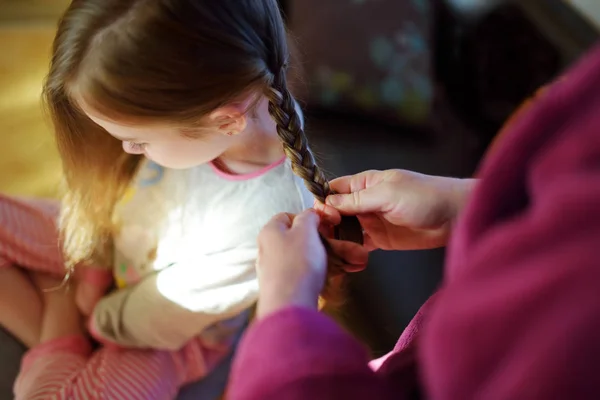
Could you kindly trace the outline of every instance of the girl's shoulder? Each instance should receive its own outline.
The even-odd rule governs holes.
[[[286,212],[296,212],[313,206],[313,197],[306,187],[302,179],[293,172],[290,160],[284,157],[279,161],[251,174],[243,175],[226,175],[213,166],[211,167],[220,184],[228,184],[233,186],[235,191],[239,191],[241,198],[251,199],[253,203],[263,202],[277,208],[276,203],[291,208]]]
[[[312,197],[300,179],[295,176],[287,159],[282,159],[251,174],[239,175],[226,174],[213,165],[207,165],[199,167],[193,171],[190,181],[188,201],[192,201],[196,205],[209,206],[212,215],[237,212],[242,214],[265,215],[271,216],[275,213],[280,212],[296,213],[312,206]]]
[[[120,215],[120,219],[139,219],[148,214],[151,214],[156,217],[165,212],[176,204],[178,204],[184,199],[187,182],[189,178],[189,171],[167,169],[149,160],[144,160],[141,164],[136,175],[120,200],[117,204],[115,211],[116,214]]]

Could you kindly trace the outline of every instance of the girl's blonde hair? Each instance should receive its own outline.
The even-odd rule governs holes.
[[[124,153],[120,143],[87,118],[77,104],[82,101],[107,117],[132,121],[179,123],[183,127],[197,126],[212,111],[248,93],[262,93],[269,101],[269,111],[275,122],[287,156],[291,160],[294,172],[304,179],[310,191],[321,201],[329,194],[329,187],[310,150],[286,78],[289,61],[289,51],[282,17],[276,0],[74,0],[60,21],[54,43],[50,71],[44,86],[44,97],[53,121],[68,188],[63,204],[62,225],[65,255],[70,267],[84,260],[107,264],[110,253],[113,209],[136,172],[141,157]]]

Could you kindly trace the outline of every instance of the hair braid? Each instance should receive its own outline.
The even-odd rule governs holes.
[[[297,111],[295,101],[287,86],[286,71],[285,64],[273,78],[273,82],[267,90],[266,95],[269,101],[269,113],[276,123],[278,134],[282,142],[286,156],[291,160],[292,169],[294,173],[303,179],[307,187],[317,200],[324,203],[327,196],[332,193],[328,182],[324,174],[317,164],[308,144],[300,116]],[[321,297],[330,305],[339,304],[343,299],[342,281],[339,267],[345,263],[340,257],[333,252],[327,241],[323,239],[329,258],[329,275]],[[336,227],[335,232],[336,239],[353,241],[362,244],[363,240],[362,229],[356,217],[343,217],[340,225]]]
[[[307,139],[304,132],[301,119],[296,110],[296,105],[294,99],[289,91],[287,87],[285,71],[283,69],[280,73],[276,75],[272,86],[269,90],[267,95],[269,100],[269,112],[276,123],[278,134],[283,144],[284,150],[287,156],[291,161],[293,170],[297,175],[303,179],[307,187],[317,200],[324,202],[330,191],[329,185],[323,173],[317,165],[313,155],[308,146]]]

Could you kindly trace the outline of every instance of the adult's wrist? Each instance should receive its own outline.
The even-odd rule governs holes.
[[[259,295],[256,313],[256,317],[260,319],[277,312],[290,307],[297,307],[317,310],[318,306],[318,291],[312,290],[305,288],[297,287],[293,288],[282,285],[271,290],[264,290]]]
[[[450,219],[453,220],[457,218],[460,214],[466,205],[468,201],[473,190],[478,182],[478,179],[466,178],[461,179],[455,178],[453,183],[451,193],[451,207],[450,205],[452,215]]]

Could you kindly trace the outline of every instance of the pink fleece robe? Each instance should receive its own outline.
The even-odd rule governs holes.
[[[285,309],[255,324],[246,334],[239,348],[232,373],[228,398],[232,400],[405,399],[418,397],[439,400],[509,400],[600,399],[598,372],[600,357],[600,48],[594,50],[564,78],[543,92],[539,100],[513,122],[496,148],[484,162],[479,175],[482,179],[455,228],[449,249],[444,283],[441,289],[420,311],[389,355],[369,366],[366,350],[325,316],[311,310],[295,308]]]

